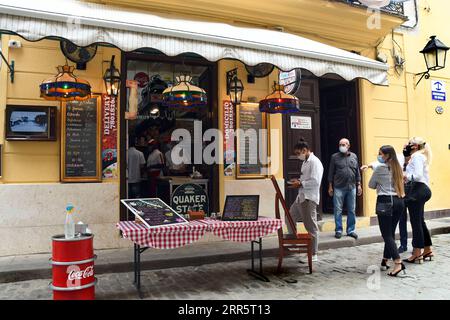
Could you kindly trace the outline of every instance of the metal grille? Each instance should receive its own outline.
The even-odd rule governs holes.
[[[390,4],[382,8],[381,9],[381,10],[398,14],[403,15],[404,15],[404,4],[402,3],[390,2]],[[351,4],[360,5],[364,5],[360,2],[355,0],[343,0],[346,2]]]

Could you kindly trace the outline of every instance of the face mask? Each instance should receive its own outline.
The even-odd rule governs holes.
[[[348,151],[348,147],[344,146],[340,146],[339,149],[340,152],[343,153],[347,153]]]
[[[404,157],[410,157],[411,155],[412,148],[411,145],[407,145],[403,150],[403,153]]]
[[[381,155],[378,155],[378,161],[383,164],[386,162]]]
[[[306,155],[304,154],[300,154],[302,155],[298,155],[298,159],[302,161],[305,161],[306,157]]]

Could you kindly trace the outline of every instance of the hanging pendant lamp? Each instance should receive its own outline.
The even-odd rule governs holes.
[[[67,65],[57,66],[58,74],[42,82],[40,86],[40,96],[46,100],[67,101],[71,101],[75,100],[80,101],[89,99],[91,95],[91,87],[88,81],[76,77],[73,73],[74,67]]]
[[[188,75],[181,75],[176,78],[177,84],[164,90],[163,95],[164,102],[168,107],[175,108],[179,108],[192,109],[192,108],[205,106],[207,103],[207,96],[205,90],[196,86],[191,83],[192,77]]]
[[[300,108],[300,104],[298,98],[292,95],[288,94],[284,92],[284,86],[279,84],[275,82],[273,87],[274,91],[269,95],[259,102],[259,109],[261,112],[272,113],[287,113],[298,112]]]

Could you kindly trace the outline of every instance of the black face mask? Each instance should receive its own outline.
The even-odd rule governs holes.
[[[404,157],[410,157],[411,155],[412,150],[412,146],[411,145],[407,145],[403,150],[403,153]]]

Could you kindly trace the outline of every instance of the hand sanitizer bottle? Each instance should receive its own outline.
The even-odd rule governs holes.
[[[75,236],[75,226],[74,221],[72,215],[73,215],[74,207],[73,205],[69,204],[66,207],[66,218],[64,228],[65,238],[68,239],[73,239]]]

